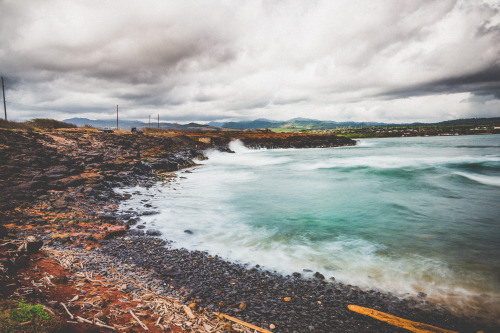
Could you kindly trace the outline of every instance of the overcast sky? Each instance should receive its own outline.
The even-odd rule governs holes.
[[[429,122],[460,118],[500,116],[500,5],[499,1],[409,0],[337,0],[201,1],[45,0],[0,0],[0,73],[5,79],[8,117],[13,120],[44,118],[64,119],[74,117],[97,119],[114,118],[118,103],[122,119],[147,120],[149,115],[169,121],[251,120],[261,118],[284,120],[299,117],[338,121]]]

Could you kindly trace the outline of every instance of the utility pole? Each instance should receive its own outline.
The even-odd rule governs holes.
[[[3,75],[1,78],[2,85],[3,97],[4,111],[5,115],[5,119],[7,122],[7,117],[6,104],[5,95],[4,82]]]
[[[158,116],[158,130],[160,128],[159,125],[159,113]]]
[[[116,127],[117,132],[118,130],[118,104],[117,106],[117,116]]]
[[[148,128],[152,127],[151,126],[151,115],[149,115]]]

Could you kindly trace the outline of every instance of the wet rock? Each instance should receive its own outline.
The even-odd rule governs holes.
[[[184,233],[192,235],[193,233],[193,231],[189,230],[184,230]]]
[[[62,209],[67,207],[67,202],[63,199],[59,199],[52,203],[52,207],[53,207],[57,209]]]
[[[43,241],[41,240],[37,240],[33,237],[34,238],[30,238],[28,237],[26,245],[26,249],[28,253],[33,254],[38,252],[39,250],[43,245]]]
[[[146,231],[146,234],[149,236],[160,236],[162,233],[159,231],[154,229],[150,229]]]
[[[56,276],[51,279],[52,282],[58,284],[63,284],[68,282],[68,277],[66,275],[62,274]]]
[[[8,233],[7,227],[6,229],[4,226],[0,225],[0,238],[2,238],[7,237]]]
[[[148,216],[155,215],[159,214],[159,212],[153,211],[146,211],[141,213],[143,214],[141,215]]]
[[[320,280],[324,280],[325,279],[324,275],[318,272],[317,271],[314,275],[314,277]]]
[[[100,220],[102,220],[104,222],[114,222],[116,221],[116,217],[114,215],[110,214],[102,214],[98,216]]]
[[[21,255],[14,258],[13,261],[14,266],[21,268],[27,266],[30,260],[30,256],[28,255]]]
[[[51,167],[45,172],[44,176],[49,180],[65,178],[64,177],[69,174],[69,170],[66,166],[62,165],[59,165]]]
[[[133,236],[141,236],[145,235],[144,231],[143,230],[131,229],[130,231],[129,229],[129,234]],[[139,225],[138,227],[140,227]]]

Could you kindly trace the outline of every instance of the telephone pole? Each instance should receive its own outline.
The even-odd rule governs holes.
[[[4,82],[3,75],[1,78],[2,85],[3,99],[4,108],[5,118],[6,122],[7,121],[7,117],[6,104],[5,95]]]
[[[118,130],[118,104],[117,106],[117,114],[116,127],[117,132]]]
[[[158,116],[158,130],[160,128],[159,125],[159,113]]]

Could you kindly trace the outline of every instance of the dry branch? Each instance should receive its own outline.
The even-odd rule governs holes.
[[[75,317],[80,321],[83,322],[90,324],[92,324],[94,323],[90,320],[84,318],[80,316]]]
[[[234,322],[254,330],[263,333],[273,333],[270,331],[251,324],[249,323],[247,323],[238,319],[221,313],[216,313],[214,312],[215,315],[219,317],[222,317],[226,319]]]
[[[185,305],[183,305],[183,309],[186,314],[189,318],[190,319],[195,319],[195,317],[190,308]]]
[[[74,316],[70,313],[65,304],[61,302],[60,304],[61,304],[72,320],[73,318],[74,320]]]
[[[134,314],[132,310],[129,310],[129,312],[132,316],[141,326],[144,330],[149,330],[147,326]]]

